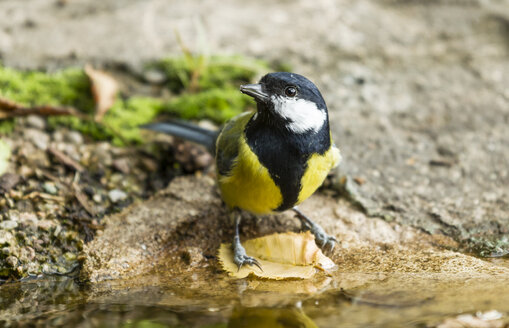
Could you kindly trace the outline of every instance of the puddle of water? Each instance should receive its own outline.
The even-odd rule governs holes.
[[[379,274],[337,273],[330,277],[321,276],[312,281],[286,281],[282,282],[251,280],[232,280],[221,274],[204,270],[175,277],[155,275],[138,278],[132,281],[110,281],[91,286],[80,286],[71,279],[65,278],[31,281],[0,286],[0,326],[13,327],[28,325],[32,326],[101,327],[142,327],[146,328],[169,327],[431,327],[448,318],[463,314],[496,310],[502,314],[502,321],[509,325],[509,277],[459,274]]]

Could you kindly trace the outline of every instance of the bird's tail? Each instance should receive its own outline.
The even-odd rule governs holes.
[[[140,126],[140,128],[161,132],[187,140],[203,145],[213,154],[215,153],[215,146],[216,140],[220,132],[218,131],[209,130],[187,122],[179,120],[170,120],[172,121],[151,123]]]

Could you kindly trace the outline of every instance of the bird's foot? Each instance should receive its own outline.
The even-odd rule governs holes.
[[[235,243],[234,241],[233,252],[234,252],[233,261],[237,266],[239,271],[241,269],[243,265],[254,265],[258,267],[262,272],[263,270],[259,262],[254,258],[247,255],[244,248],[240,243],[241,242]]]
[[[303,230],[309,230],[315,237],[315,241],[318,247],[324,252],[328,251],[332,252],[337,242],[336,238],[327,234],[321,226],[315,223],[306,216],[296,208],[292,208],[300,220],[303,228]]]
[[[311,233],[315,236],[315,241],[317,245],[321,250],[325,252],[328,251],[332,252],[337,242],[336,238],[325,233],[325,232],[322,227],[316,224],[313,224],[309,229]]]

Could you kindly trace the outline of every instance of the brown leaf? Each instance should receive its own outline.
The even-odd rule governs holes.
[[[98,122],[102,121],[102,119],[107,112],[113,105],[115,101],[119,86],[116,80],[110,75],[103,71],[94,69],[89,65],[85,65],[85,72],[91,81],[92,85],[91,87],[95,102],[96,106],[94,119]]]

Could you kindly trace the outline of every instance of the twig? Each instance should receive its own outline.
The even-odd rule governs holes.
[[[27,116],[32,114],[44,116],[64,116],[68,115],[75,116],[82,119],[89,119],[86,115],[80,112],[75,108],[66,106],[62,107],[49,105],[44,105],[38,106],[28,107],[7,99],[0,97],[0,119],[4,119],[8,118],[17,117]]]
[[[59,202],[64,202],[65,200],[63,197],[51,195],[49,194],[43,193],[36,191],[35,191],[23,196],[23,199],[28,199],[39,198],[51,200]]]
[[[65,165],[72,168],[77,172],[81,172],[85,171],[85,168],[80,164],[65,154],[58,150],[52,147],[48,147],[48,152],[54,156],[54,157]]]
[[[0,97],[0,109],[5,110],[14,111],[14,110],[23,108],[24,107],[10,100],[3,98]]]
[[[92,217],[96,216],[96,212],[95,209],[91,206],[86,196],[81,189],[76,183],[73,183],[72,186],[74,193],[75,197],[80,204]]]

